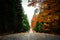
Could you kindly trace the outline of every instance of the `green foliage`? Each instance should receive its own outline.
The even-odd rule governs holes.
[[[21,31],[24,31],[22,32],[27,31],[29,30],[29,23],[27,17],[26,13],[25,15],[24,13],[22,16],[22,26]]]
[[[42,27],[44,23],[42,22],[37,22],[35,28],[33,29],[37,32],[45,32],[45,30],[42,30]]]
[[[35,9],[34,13],[35,15],[38,11],[38,9]]]

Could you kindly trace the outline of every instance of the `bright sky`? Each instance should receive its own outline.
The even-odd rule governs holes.
[[[35,8],[34,7],[30,7],[26,6],[28,5],[28,0],[22,0],[22,5],[24,9],[25,13],[26,15],[27,13],[29,23],[31,26],[31,20],[33,16]]]
[[[36,4],[36,7],[31,7],[33,6],[28,7],[27,4],[28,6],[28,0],[22,0],[22,4],[25,14],[27,14],[28,20],[30,25],[31,25],[31,21],[34,14],[34,11],[37,7],[39,11],[40,11],[38,6],[40,5]],[[38,11],[37,15],[39,13]]]

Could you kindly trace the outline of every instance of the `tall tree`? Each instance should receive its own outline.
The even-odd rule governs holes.
[[[22,14],[22,26],[21,31],[24,32],[29,30],[29,23],[27,17],[27,15],[26,14]]]
[[[21,0],[0,0],[0,6],[1,4],[0,9],[0,33],[4,33],[9,32],[9,33],[14,32],[19,32],[18,29],[19,31],[22,26],[21,23],[22,23],[22,19],[21,21],[22,18],[23,9],[22,11],[22,9]]]

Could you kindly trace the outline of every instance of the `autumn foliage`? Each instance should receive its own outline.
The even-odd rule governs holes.
[[[60,4],[60,0],[47,0],[43,2],[42,1],[40,5],[42,6],[40,8],[41,11],[40,11],[40,13],[38,14],[38,17],[36,17],[36,14],[35,17],[32,18],[32,21],[34,18],[36,18],[32,23],[32,25],[36,24],[38,22],[40,23],[43,22],[44,24],[42,25],[41,30],[37,31],[40,32],[41,30],[45,30],[45,32],[48,32],[48,33],[60,33],[60,5],[59,5]],[[35,25],[35,28],[36,28],[36,25]],[[33,22],[35,22],[34,24]],[[37,21],[36,21],[37,20]],[[38,26],[37,26],[38,27]],[[39,28],[38,28],[39,29]],[[36,31],[36,30],[35,31]]]

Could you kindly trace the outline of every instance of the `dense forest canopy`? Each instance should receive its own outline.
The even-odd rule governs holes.
[[[47,33],[57,33],[60,34],[60,31],[59,30],[60,30],[60,5],[59,5],[60,4],[60,0],[45,0],[43,2],[40,1],[40,2],[38,2],[39,3],[40,12],[39,13],[38,16],[36,15],[33,16],[33,19],[35,17],[36,20],[34,20],[32,19],[32,23],[31,24],[33,25],[34,24],[35,24],[34,27],[33,27],[36,32],[47,32]],[[28,6],[35,6],[37,4],[37,0],[35,1],[34,0],[30,1],[30,4],[28,4]],[[41,23],[43,23],[41,27]],[[57,6],[57,7],[56,6]],[[37,16],[37,17],[36,16]],[[37,21],[36,21],[37,20]]]
[[[23,29],[23,31],[28,30],[29,24],[28,22],[27,19],[26,19],[27,17],[24,18],[24,19],[22,18],[23,16],[28,16],[24,14],[24,11],[23,10],[21,2],[22,3],[22,0],[0,0],[0,4],[1,6],[0,6],[0,33],[15,33],[15,32],[22,32],[22,30],[21,29]],[[28,24],[25,25],[28,25],[28,27],[26,27],[27,29],[23,28],[22,26],[24,25],[22,24],[22,20],[26,20],[26,21]],[[25,26],[24,26],[25,27]]]

